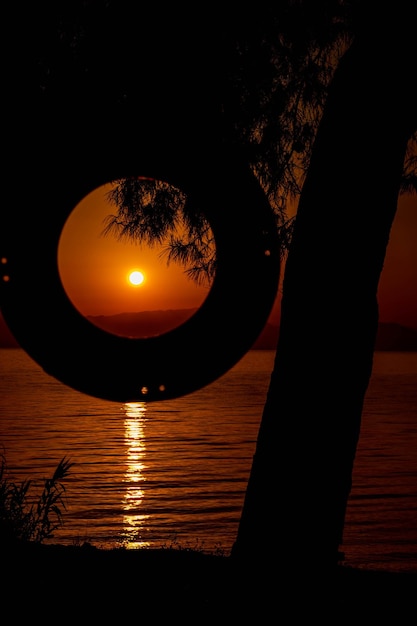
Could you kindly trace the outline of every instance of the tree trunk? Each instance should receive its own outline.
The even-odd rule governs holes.
[[[309,562],[326,567],[336,563],[343,536],[345,513],[351,486],[352,472],[360,428],[362,408],[371,373],[378,320],[377,290],[396,207],[407,142],[416,125],[417,105],[408,71],[415,68],[406,46],[386,46],[383,37],[374,36],[373,42],[359,36],[338,67],[316,141],[308,174],[299,204],[294,234],[286,265],[277,352],[236,542],[232,551],[232,557],[263,561],[270,559],[288,568]]]

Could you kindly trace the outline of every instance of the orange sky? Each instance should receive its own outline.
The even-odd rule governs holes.
[[[379,318],[380,322],[389,323],[397,323],[417,330],[417,195],[405,194],[400,196],[387,250],[384,265],[379,284],[378,291]],[[275,321],[279,317],[280,296],[278,296],[272,316]]]
[[[387,251],[378,291],[378,297],[381,322],[397,322],[409,327],[417,329],[417,196],[405,195],[400,197]]]
[[[184,273],[184,268],[175,263],[167,264],[165,258],[160,258],[161,246],[152,248],[132,242],[118,241],[114,235],[103,236],[104,218],[116,209],[106,201],[106,194],[111,186],[104,186],[89,194],[72,212],[62,232],[58,248],[58,266],[61,279],[68,296],[76,308],[84,315],[111,315],[126,312],[180,308],[194,308],[200,306],[208,294],[209,286],[199,286]],[[140,270],[145,278],[141,285],[135,286],[127,279],[132,270]]]
[[[132,243],[117,241],[114,236],[102,236],[103,220],[114,209],[106,202],[105,195],[110,187],[103,187],[89,194],[73,211],[63,231],[58,250],[58,263],[61,279],[68,296],[79,311],[85,315],[109,315],[124,312],[177,308],[192,308],[200,306],[208,293],[208,287],[198,286],[184,274],[184,269],[174,263],[167,267],[165,260],[158,258],[162,248],[151,249]],[[400,198],[378,292],[381,322],[395,322],[417,329],[417,197],[408,195]],[[129,271],[137,269],[144,273],[145,279],[142,285],[134,287],[128,280]],[[276,320],[281,300],[278,293],[275,309],[270,319]]]

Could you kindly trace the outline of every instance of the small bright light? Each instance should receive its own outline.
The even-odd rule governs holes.
[[[138,271],[132,271],[129,276],[129,280],[131,284],[136,286],[142,284],[144,280],[144,276],[142,272]]]

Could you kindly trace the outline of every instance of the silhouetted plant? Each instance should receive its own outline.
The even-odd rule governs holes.
[[[62,511],[66,509],[64,498],[65,488],[62,482],[67,476],[72,465],[65,457],[59,462],[51,478],[45,479],[43,490],[37,499],[29,493],[34,481],[25,480],[18,484],[9,480],[7,476],[6,458],[1,454],[0,471],[0,543],[9,543],[15,541],[29,541],[40,543],[46,539],[53,537],[53,533],[62,525]]]

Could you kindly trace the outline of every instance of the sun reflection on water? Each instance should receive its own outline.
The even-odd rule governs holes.
[[[145,523],[149,515],[143,514],[141,507],[144,495],[143,486],[144,479],[143,472],[146,466],[144,462],[146,453],[144,430],[146,417],[146,404],[141,402],[131,402],[123,404],[123,409],[125,413],[124,428],[124,435],[126,447],[126,469],[124,477],[126,488],[123,499],[124,519],[124,537],[127,548],[149,547],[149,543],[143,540],[142,533],[145,528]]]

